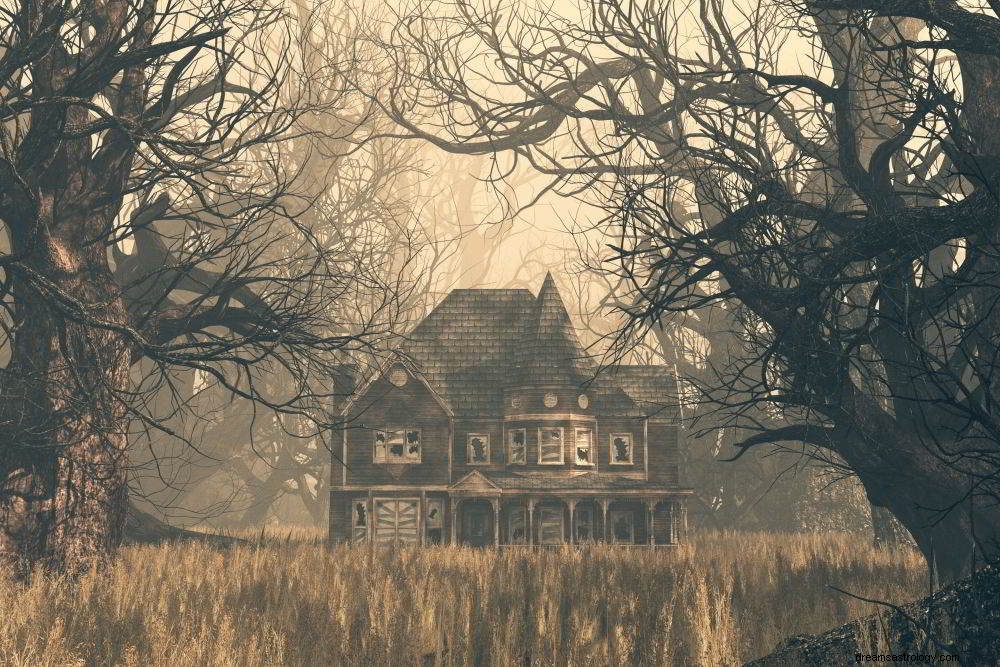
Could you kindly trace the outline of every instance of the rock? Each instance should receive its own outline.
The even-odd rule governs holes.
[[[783,640],[771,654],[747,663],[744,667],[799,667],[804,665],[827,666],[859,664],[858,656],[896,656],[897,660],[882,658],[883,662],[916,662],[912,656],[934,656],[957,655],[958,659],[951,664],[972,665],[1000,665],[1000,569],[989,567],[924,599],[901,606],[897,609],[886,607],[877,614],[858,620],[817,636],[799,635]]]

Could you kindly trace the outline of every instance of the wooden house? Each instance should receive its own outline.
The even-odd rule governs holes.
[[[684,501],[690,491],[679,487],[678,420],[674,374],[663,366],[622,366],[598,375],[582,349],[551,274],[537,296],[524,289],[464,289],[452,291],[407,337],[404,360],[390,365],[357,389],[343,411],[344,427],[333,441],[330,537],[335,542],[362,541],[434,544],[502,545],[579,543],[596,540],[635,545],[676,544],[684,523]]]

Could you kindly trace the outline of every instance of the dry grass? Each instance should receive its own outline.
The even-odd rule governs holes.
[[[846,535],[704,535],[677,549],[648,551],[608,548],[532,552],[521,550],[323,548],[299,535],[224,552],[198,543],[128,548],[110,572],[86,576],[72,584],[53,578],[39,578],[26,586],[0,580],[0,663],[14,665],[305,665],[524,664],[528,654],[532,665],[729,665],[767,652],[786,635],[816,632],[875,610],[831,590],[828,585],[896,602],[921,596],[926,586],[925,569],[913,552],[878,552]]]

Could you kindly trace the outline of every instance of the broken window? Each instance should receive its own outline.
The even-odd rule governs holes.
[[[621,511],[612,511],[609,518],[611,525],[613,542],[620,543],[631,544],[635,542],[634,535],[634,513],[629,510],[623,510]]]
[[[631,464],[633,460],[633,456],[632,435],[619,433],[617,434],[611,434],[610,438],[611,450],[611,464]]]
[[[589,429],[576,429],[576,465],[593,465],[592,448],[593,432]]]
[[[351,517],[352,515],[352,541],[363,541],[367,538],[368,532],[368,521],[367,502],[364,500],[356,500],[352,502]]]
[[[508,463],[513,464],[526,464],[526,429],[513,429],[508,432],[508,443],[509,447],[508,456]]]
[[[544,464],[559,464],[563,463],[563,430],[561,427],[539,428],[539,463]]]
[[[411,429],[400,427],[392,427],[385,430],[376,431],[374,437],[374,449],[373,460],[377,463],[419,463],[421,459],[420,430],[416,429]]]
[[[515,507],[510,509],[508,517],[508,542],[512,544],[523,544],[527,542],[526,537],[525,507]]]
[[[438,499],[430,499],[426,501],[426,517],[425,521],[427,542],[431,544],[438,544],[442,543],[443,531],[443,501]]]
[[[469,434],[467,442],[467,455],[469,464],[484,464],[489,463],[489,434]]]

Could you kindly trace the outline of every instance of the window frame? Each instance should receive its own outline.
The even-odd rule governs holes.
[[[468,433],[466,440],[467,445],[466,448],[467,464],[477,466],[491,464],[491,454],[490,433]],[[475,461],[473,455],[472,442],[473,438],[479,438],[484,442],[485,448],[485,461]]]
[[[520,466],[527,465],[527,456],[528,452],[527,441],[527,428],[514,428],[507,430],[507,458],[506,463],[509,465],[516,465]],[[513,437],[515,433],[521,433],[522,437],[522,456],[520,461],[513,461],[512,453],[513,449]]]
[[[538,427],[538,448],[537,463],[540,465],[565,465],[565,430],[563,426],[551,427]],[[542,432],[546,430],[558,430],[560,439],[559,442],[559,461],[543,461],[543,443]]]
[[[388,426],[382,429],[375,429],[373,434],[372,459],[373,464],[410,465],[422,463],[422,431],[419,427],[395,426]],[[377,439],[379,433],[389,434],[396,432],[402,432],[403,455],[399,457],[390,456],[389,452],[390,444],[388,439],[384,442],[385,454],[381,459],[378,455],[378,449],[379,445]],[[412,432],[417,434],[417,443],[418,451],[415,459],[407,454],[407,435]]]
[[[632,434],[627,432],[609,433],[609,465],[616,465],[621,466],[630,465],[634,465],[634,439]],[[627,461],[616,460],[615,453],[615,439],[621,437],[627,439],[628,445],[628,454],[629,456]]]
[[[584,467],[595,467],[594,455],[595,451],[594,443],[595,437],[594,430],[589,427],[576,427],[574,433],[574,465]],[[589,433],[589,441],[587,447],[588,454],[590,458],[586,461],[581,461],[579,457],[579,438],[581,433]]]
[[[356,542],[367,541],[370,534],[371,520],[371,514],[369,510],[367,498],[355,498],[350,501],[351,527],[351,542]],[[364,518],[365,522],[363,525],[359,524],[357,509],[359,506],[364,508]]]

